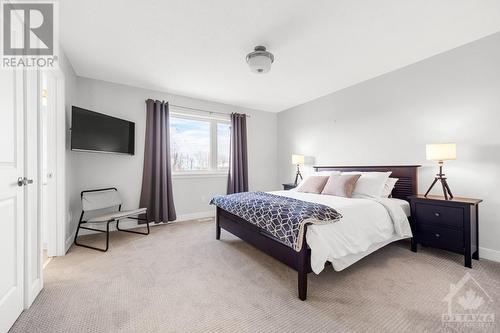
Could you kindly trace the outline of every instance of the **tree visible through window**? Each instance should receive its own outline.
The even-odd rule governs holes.
[[[229,161],[230,126],[229,122],[215,119],[198,119],[188,116],[175,115],[170,118],[171,158],[172,168],[173,172],[207,172],[224,171],[228,169]]]

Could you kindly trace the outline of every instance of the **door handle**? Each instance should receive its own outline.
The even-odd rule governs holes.
[[[29,179],[25,177],[19,177],[17,180],[17,184],[19,187],[29,185],[29,184],[33,184],[33,179]]]

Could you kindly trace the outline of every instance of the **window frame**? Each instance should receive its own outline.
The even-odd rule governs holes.
[[[210,138],[209,153],[209,169],[205,170],[193,170],[175,171],[172,169],[172,177],[177,178],[206,177],[227,177],[230,168],[217,168],[218,155],[217,124],[221,123],[230,125],[231,123],[229,113],[226,118],[224,115],[204,114],[184,111],[177,108],[171,107],[169,117],[174,118],[198,121],[204,121],[209,123]],[[169,161],[172,167],[172,161],[170,157]],[[170,137],[170,142],[172,142],[172,137]],[[168,123],[170,124],[170,118]]]

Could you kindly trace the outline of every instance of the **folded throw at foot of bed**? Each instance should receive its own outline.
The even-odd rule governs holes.
[[[325,224],[337,222],[342,218],[342,215],[332,208],[328,206],[272,194],[264,192],[243,192],[222,196],[215,196],[210,203],[232,214],[237,216],[266,231],[286,245],[297,251],[301,250],[304,234],[305,224]]]

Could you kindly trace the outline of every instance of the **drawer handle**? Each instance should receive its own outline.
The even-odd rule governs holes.
[[[435,236],[436,238],[440,238],[441,235],[438,233],[436,233]]]
[[[440,213],[439,212],[435,212],[434,214],[436,217],[440,217]]]

